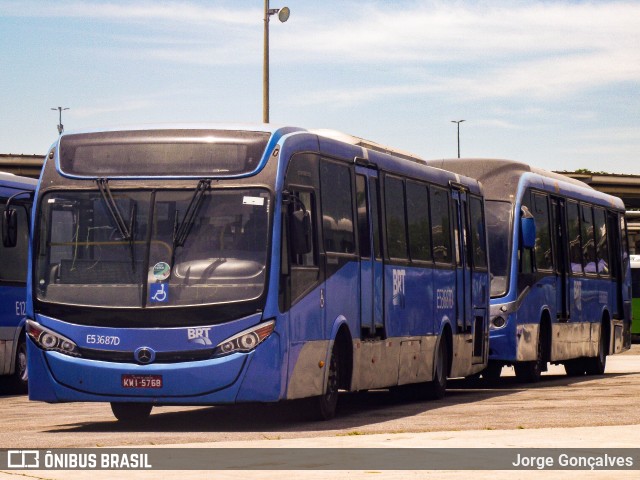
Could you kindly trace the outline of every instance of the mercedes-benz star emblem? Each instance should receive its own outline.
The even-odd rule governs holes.
[[[147,347],[140,347],[134,352],[134,356],[137,362],[141,364],[148,364],[152,362],[155,358],[155,352],[151,349]]]

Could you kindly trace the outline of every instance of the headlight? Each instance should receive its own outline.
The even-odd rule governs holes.
[[[220,356],[238,352],[248,352],[254,349],[268,337],[273,332],[276,321],[272,320],[265,323],[260,324],[231,337],[217,345],[213,352],[213,356]]]
[[[31,320],[27,320],[26,325],[26,329],[27,333],[38,346],[43,349],[49,351],[54,351],[73,356],[80,356],[80,353],[76,344],[67,338]]]

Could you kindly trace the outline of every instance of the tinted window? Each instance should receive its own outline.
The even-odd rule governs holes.
[[[535,219],[536,231],[535,256],[536,270],[551,270],[553,267],[553,261],[551,245],[548,204],[546,195],[534,194],[533,197],[534,209],[533,214]]]
[[[447,190],[433,186],[430,190],[430,204],[432,227],[433,254],[434,260],[438,262],[451,263],[452,259],[451,246],[451,234],[449,200],[449,195]]]
[[[360,251],[360,256],[363,258],[370,258],[371,254],[368,212],[367,183],[366,178],[361,175],[356,175],[356,199],[359,237]]]
[[[470,215],[471,239],[473,266],[476,268],[487,268],[486,246],[484,217],[481,198],[471,196],[469,201]]]
[[[15,282],[26,283],[28,250],[28,238],[29,230],[27,208],[13,203],[11,208],[15,208],[17,215],[17,223],[18,233],[16,246],[11,248],[5,248],[0,241],[0,260],[1,264],[0,271],[0,281]],[[0,213],[4,213],[4,205]]]
[[[371,212],[373,235],[373,245],[375,258],[380,259],[382,256],[380,234],[381,234],[379,210],[378,179],[376,178],[370,178],[369,183],[371,203]]]
[[[594,219],[596,240],[597,269],[599,274],[609,275],[609,253],[607,229],[606,218],[606,214],[604,210],[599,208],[594,208]]]
[[[388,254],[390,258],[407,258],[406,220],[405,215],[404,190],[402,180],[387,176],[385,180],[385,192],[386,230],[388,242]]]
[[[512,223],[512,216],[513,206],[510,202],[496,201],[486,201],[486,221],[488,238],[491,279],[491,297],[498,297],[505,294],[507,291],[509,283]]]
[[[292,195],[298,198],[299,202],[291,202],[290,211],[292,213],[297,210],[305,210],[309,213],[311,221],[311,232],[310,236],[311,242],[311,251],[305,254],[292,255],[292,264],[302,266],[316,266],[317,262],[315,253],[316,249],[316,244],[314,228],[315,226],[315,201],[313,192],[305,191],[292,191]]]
[[[596,260],[596,254],[592,208],[586,205],[582,205],[582,214],[581,231],[583,250],[583,264],[585,273],[597,273]]]
[[[430,237],[431,231],[429,223],[429,199],[427,185],[411,182],[407,182],[407,208],[410,256],[414,260],[431,260],[431,246]]]
[[[571,271],[575,273],[582,273],[582,258],[581,237],[579,207],[577,203],[573,202],[567,202],[567,221],[568,237],[569,257],[571,265]]]
[[[352,200],[351,177],[349,167],[329,162],[323,160],[321,170],[322,208],[324,244],[326,251],[330,252],[355,253],[354,230],[352,208]]]

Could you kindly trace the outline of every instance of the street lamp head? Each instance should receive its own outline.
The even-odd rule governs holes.
[[[462,120],[456,121],[455,120],[450,122],[454,123],[458,123],[457,124],[464,122],[466,120]]]
[[[289,19],[290,15],[290,10],[288,7],[284,7],[278,11],[278,19],[283,23],[287,21]]]

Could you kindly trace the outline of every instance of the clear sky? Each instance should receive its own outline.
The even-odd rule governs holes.
[[[616,173],[640,174],[640,1],[290,0],[270,0],[272,9],[287,5],[292,10],[289,22],[282,24],[274,16],[270,22],[271,60],[271,123],[340,130],[432,159],[457,156],[456,125],[450,121],[465,119],[460,126],[461,156],[519,159],[543,168],[558,170],[586,169]],[[58,0],[0,0],[0,153],[44,154],[57,135],[58,114],[50,107],[69,107],[62,115],[66,131],[104,126],[157,123],[226,122],[257,123],[262,121],[263,0],[118,1]]]

